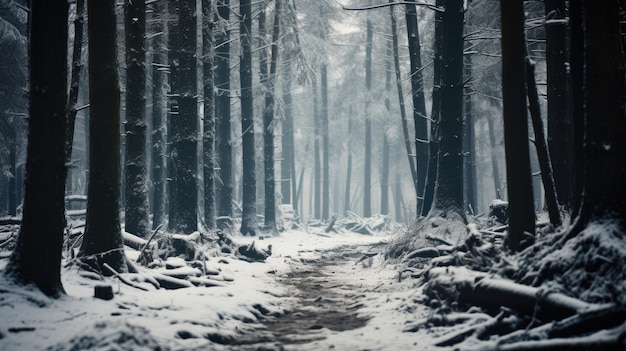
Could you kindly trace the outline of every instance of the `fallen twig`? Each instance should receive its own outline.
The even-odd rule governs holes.
[[[107,269],[116,277],[123,283],[134,288],[145,291],[148,291],[148,289],[144,287],[135,284],[127,280],[119,273],[115,270],[107,263],[103,263],[103,266]]]

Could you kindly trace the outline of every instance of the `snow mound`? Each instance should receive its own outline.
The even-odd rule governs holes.
[[[126,323],[122,323],[111,321],[103,321],[85,329],[71,339],[46,349],[46,351],[78,351],[82,350],[99,351],[120,351],[124,350],[143,351],[168,351],[169,347],[160,345],[158,341],[151,335],[148,329]]]
[[[562,243],[561,237],[568,234],[560,233],[540,239],[537,243],[520,254],[519,269],[514,277],[520,282],[536,286],[543,286],[548,289],[557,290],[591,303],[617,303],[621,305],[626,305],[626,239],[623,228],[615,221],[591,223],[581,232]]]

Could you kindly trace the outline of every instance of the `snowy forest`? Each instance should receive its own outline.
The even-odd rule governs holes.
[[[626,0],[551,0],[0,0],[0,350],[626,350]]]

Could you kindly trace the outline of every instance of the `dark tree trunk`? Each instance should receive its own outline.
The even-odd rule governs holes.
[[[195,0],[180,0],[178,10],[178,32],[180,45],[178,55],[178,68],[171,73],[176,75],[178,90],[178,104],[178,114],[171,114],[171,145],[170,154],[172,158],[173,166],[171,179],[176,193],[176,201],[175,206],[170,206],[170,216],[169,221],[170,229],[174,231],[188,234],[197,230],[197,144],[198,132],[197,99],[196,95],[197,85],[196,50],[196,5]],[[174,32],[169,35],[176,35]]]
[[[371,128],[371,117],[370,113],[372,76],[372,52],[373,30],[371,21],[368,18],[366,26],[366,42],[365,65],[365,85],[366,89],[365,116],[365,143],[364,166],[364,173],[363,216],[368,217],[372,216],[371,203],[371,149],[372,145]]]
[[[390,6],[390,12],[392,36],[393,56],[394,59],[395,75],[398,95],[400,112],[405,147],[406,153],[415,191],[417,191],[417,176],[415,162],[412,149],[411,142],[409,135],[404,96],[402,85],[402,80],[399,59],[399,50],[396,19],[394,11],[394,6]]]
[[[419,214],[422,207],[427,171],[427,166],[429,154],[428,137],[428,117],[426,113],[423,82],[420,41],[417,20],[416,4],[406,4],[406,15],[408,42],[410,56],[413,109],[413,115],[415,130],[416,160],[417,186],[416,210]]]
[[[527,243],[522,242],[526,233],[535,234],[535,217],[528,142],[528,128],[525,81],[525,61],[524,14],[523,3],[501,0],[502,36],[502,77],[504,128],[508,195],[509,205],[509,231],[507,239],[507,246],[514,251],[520,251]]]
[[[352,167],[352,144],[351,140],[348,140],[348,150],[346,172],[346,177],[344,197],[344,212],[351,211],[351,189]],[[350,106],[348,120],[348,136],[352,136],[352,106]]]
[[[65,148],[67,87],[67,23],[68,5],[66,0],[33,0],[31,4],[30,49],[29,61],[30,73],[30,101],[29,140],[27,153],[26,188],[22,223],[17,240],[16,246],[4,273],[24,285],[34,284],[46,295],[56,297],[64,293],[60,275],[63,238],[65,224],[64,213],[64,194],[66,170]]]
[[[386,132],[386,121],[384,121],[382,130],[383,136],[382,160],[381,181],[381,206],[380,213],[385,215],[389,213],[389,176],[390,154],[390,147]],[[391,61],[389,58],[392,54],[391,43],[387,41],[387,50],[386,48],[387,57],[385,64],[385,91],[390,92],[391,90]],[[390,101],[389,96],[386,96],[384,104],[388,114],[385,119],[388,120],[391,114],[390,107]]]
[[[120,187],[120,154],[119,150],[120,140],[120,90],[118,81],[115,1],[88,0],[89,65],[90,107],[89,142],[90,148],[88,197],[86,227],[79,255],[92,264],[97,264],[103,273],[109,273],[101,268],[103,263],[107,263],[119,273],[127,270],[120,227],[119,209]]]
[[[216,143],[218,174],[216,199],[218,216],[232,217],[232,194],[233,190],[232,179],[232,147],[230,142],[231,134],[230,113],[231,115],[230,102],[230,32],[227,25],[230,15],[229,0],[218,0],[217,12],[218,18],[218,28],[215,40],[215,83],[216,91],[215,102],[216,124]]]
[[[317,79],[315,76],[312,83],[313,95],[313,106],[314,130],[315,128],[314,137],[314,162],[315,166],[314,173],[314,185],[313,189],[314,193],[313,197],[314,217],[320,220],[321,216],[321,163],[319,146],[320,128],[319,103],[318,94]]]
[[[8,177],[8,184],[9,188],[8,197],[8,216],[17,216],[17,195],[16,178],[17,144],[16,125],[11,126],[12,139],[9,144],[9,170],[10,174]]]
[[[321,98],[322,102],[321,107],[321,121],[323,142],[322,147],[322,219],[327,220],[329,219],[330,191],[330,178],[329,174],[330,168],[329,161],[330,163],[329,144],[329,122],[328,99],[328,80],[327,65],[323,64],[321,68]]]
[[[621,43],[617,1],[610,1],[600,6],[595,2],[582,0],[582,6],[584,42],[583,58],[584,66],[584,119],[585,125],[583,151],[583,189],[579,213],[566,238],[576,235],[592,223],[615,223],[618,231],[626,232],[626,202],[624,198],[626,191],[626,184],[623,178],[626,173],[626,145],[624,141],[626,134],[625,104],[626,100],[626,86],[624,78],[624,55]]]
[[[255,137],[253,111],[252,76],[252,52],[251,48],[252,34],[252,21],[251,0],[242,0],[240,3],[240,14],[241,18],[240,27],[241,54],[240,61],[241,99],[242,138],[243,158],[242,162],[243,166],[243,172],[242,176],[243,180],[242,206],[243,210],[242,217],[241,233],[245,235],[254,235],[257,229],[256,216],[256,181],[255,158]]]
[[[167,22],[168,40],[167,48],[168,52],[169,78],[168,104],[167,137],[167,173],[166,180],[167,198],[168,226],[170,231],[175,231],[175,212],[178,205],[177,183],[174,179],[177,177],[176,156],[173,145],[173,132],[174,120],[178,118],[179,112],[180,83],[179,70],[180,41],[178,11],[179,13],[180,0],[168,0],[167,11],[168,24]]]
[[[213,34],[215,14],[213,10],[214,0],[202,0],[203,28],[203,73],[204,78],[203,97],[204,114],[203,155],[204,201],[204,224],[207,229],[214,229],[216,216],[215,195],[215,150],[214,146],[215,140],[215,122],[214,69],[214,52],[213,47],[214,43]]]
[[[500,187],[502,184],[499,169],[497,154],[497,147],[495,129],[493,118],[491,116],[487,116],[488,127],[489,133],[490,147],[490,151],[492,167],[492,173],[494,184],[494,188],[497,199],[501,199],[501,191]]]
[[[153,59],[152,66],[153,87],[152,124],[152,164],[153,208],[153,223],[152,228],[155,229],[164,222],[164,199],[165,149],[164,131],[165,127],[164,123],[167,117],[167,103],[166,99],[167,83],[167,52],[166,43],[167,39],[165,31],[167,22],[166,13],[158,3],[153,3],[153,8],[155,21],[154,26],[155,36],[152,40]]]
[[[553,163],[555,180],[559,203],[569,208],[571,203],[572,146],[572,123],[569,111],[569,86],[567,61],[567,18],[565,0],[545,0],[546,25],[545,23],[546,40],[547,90],[548,108],[548,144]]]
[[[463,210],[463,120],[462,116],[463,108],[463,0],[446,0],[442,26],[443,27],[442,64],[446,69],[441,71],[441,115],[439,125],[439,142],[437,179],[434,191],[433,206],[428,215],[434,214],[439,211],[450,212],[457,212],[465,221],[465,214]]]
[[[283,61],[283,70],[282,93],[284,113],[284,121],[282,125],[282,130],[281,145],[282,151],[281,174],[281,191],[283,203],[291,204],[296,212],[298,208],[295,198],[297,186],[295,176],[294,138],[293,109],[293,99],[291,93],[292,73],[291,60],[292,56],[287,52]]]
[[[550,223],[556,227],[560,226],[561,222],[557,199],[557,194],[553,174],[551,157],[547,142],[545,137],[544,130],[535,78],[535,68],[534,64],[528,56],[526,59],[526,82],[529,106],[532,122],[535,138],[535,145],[541,171],[541,176],[546,198],[546,203],[550,219]]]
[[[149,214],[146,157],[146,93],[145,89],[146,71],[145,65],[146,59],[146,15],[145,0],[135,0],[125,3],[124,8],[126,43],[125,41],[126,73],[126,121],[125,125],[126,143],[124,165],[125,163],[125,231],[144,238],[149,232]]]
[[[573,161],[572,204],[571,221],[574,222],[579,212],[582,199],[583,185],[583,170],[584,166],[583,159],[584,112],[584,98],[583,89],[584,71],[583,64],[584,38],[582,16],[581,0],[571,0],[569,4],[570,28],[571,45],[570,49],[571,87],[571,102],[573,129],[574,130],[572,139],[574,156]]]
[[[69,91],[68,104],[67,129],[66,136],[66,152],[67,162],[71,170],[72,153],[75,124],[77,113],[77,104],[79,92],[80,80],[80,75],[82,68],[82,50],[85,4],[85,0],[76,0],[76,11],[74,23],[74,38],[72,52],[71,74]],[[71,173],[67,180],[70,181]]]
[[[275,106],[274,102],[278,57],[278,44],[280,28],[281,4],[281,0],[276,0],[275,5],[274,21],[271,48],[271,52],[269,74],[266,78],[265,105],[263,116],[264,156],[265,184],[265,226],[275,229],[276,225],[275,183],[274,154],[274,122]]]
[[[464,123],[465,128],[464,133],[464,165],[465,203],[467,212],[473,214],[476,209],[476,173],[475,162],[476,158],[475,147],[474,119],[472,111],[472,96],[473,92],[470,83],[466,83],[464,90],[465,107],[464,110]],[[465,81],[472,82],[472,53],[464,55],[465,62],[464,69]]]
[[[428,165],[424,196],[421,212],[421,216],[427,216],[432,206],[434,195],[434,190],[437,177],[438,150],[439,146],[439,124],[441,116],[441,89],[442,67],[443,23],[443,13],[437,11],[435,14],[435,31],[434,54],[434,62],[432,103],[431,116],[431,131],[430,136]],[[444,0],[436,0],[436,7],[444,7]]]

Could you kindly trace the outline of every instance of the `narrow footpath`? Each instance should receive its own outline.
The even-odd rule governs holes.
[[[366,284],[354,283],[353,279],[346,280],[346,273],[351,271],[365,257],[361,248],[353,247],[323,253],[320,259],[304,261],[302,265],[294,266],[292,272],[277,278],[277,283],[285,285],[290,292],[290,296],[297,298],[295,304],[282,315],[266,315],[262,324],[246,332],[243,337],[233,343],[233,350],[289,350],[316,349],[315,342],[325,339],[330,331],[338,333],[359,329],[367,324],[371,317],[361,309],[365,306],[362,301],[368,288]],[[342,349],[338,344],[336,349]]]

